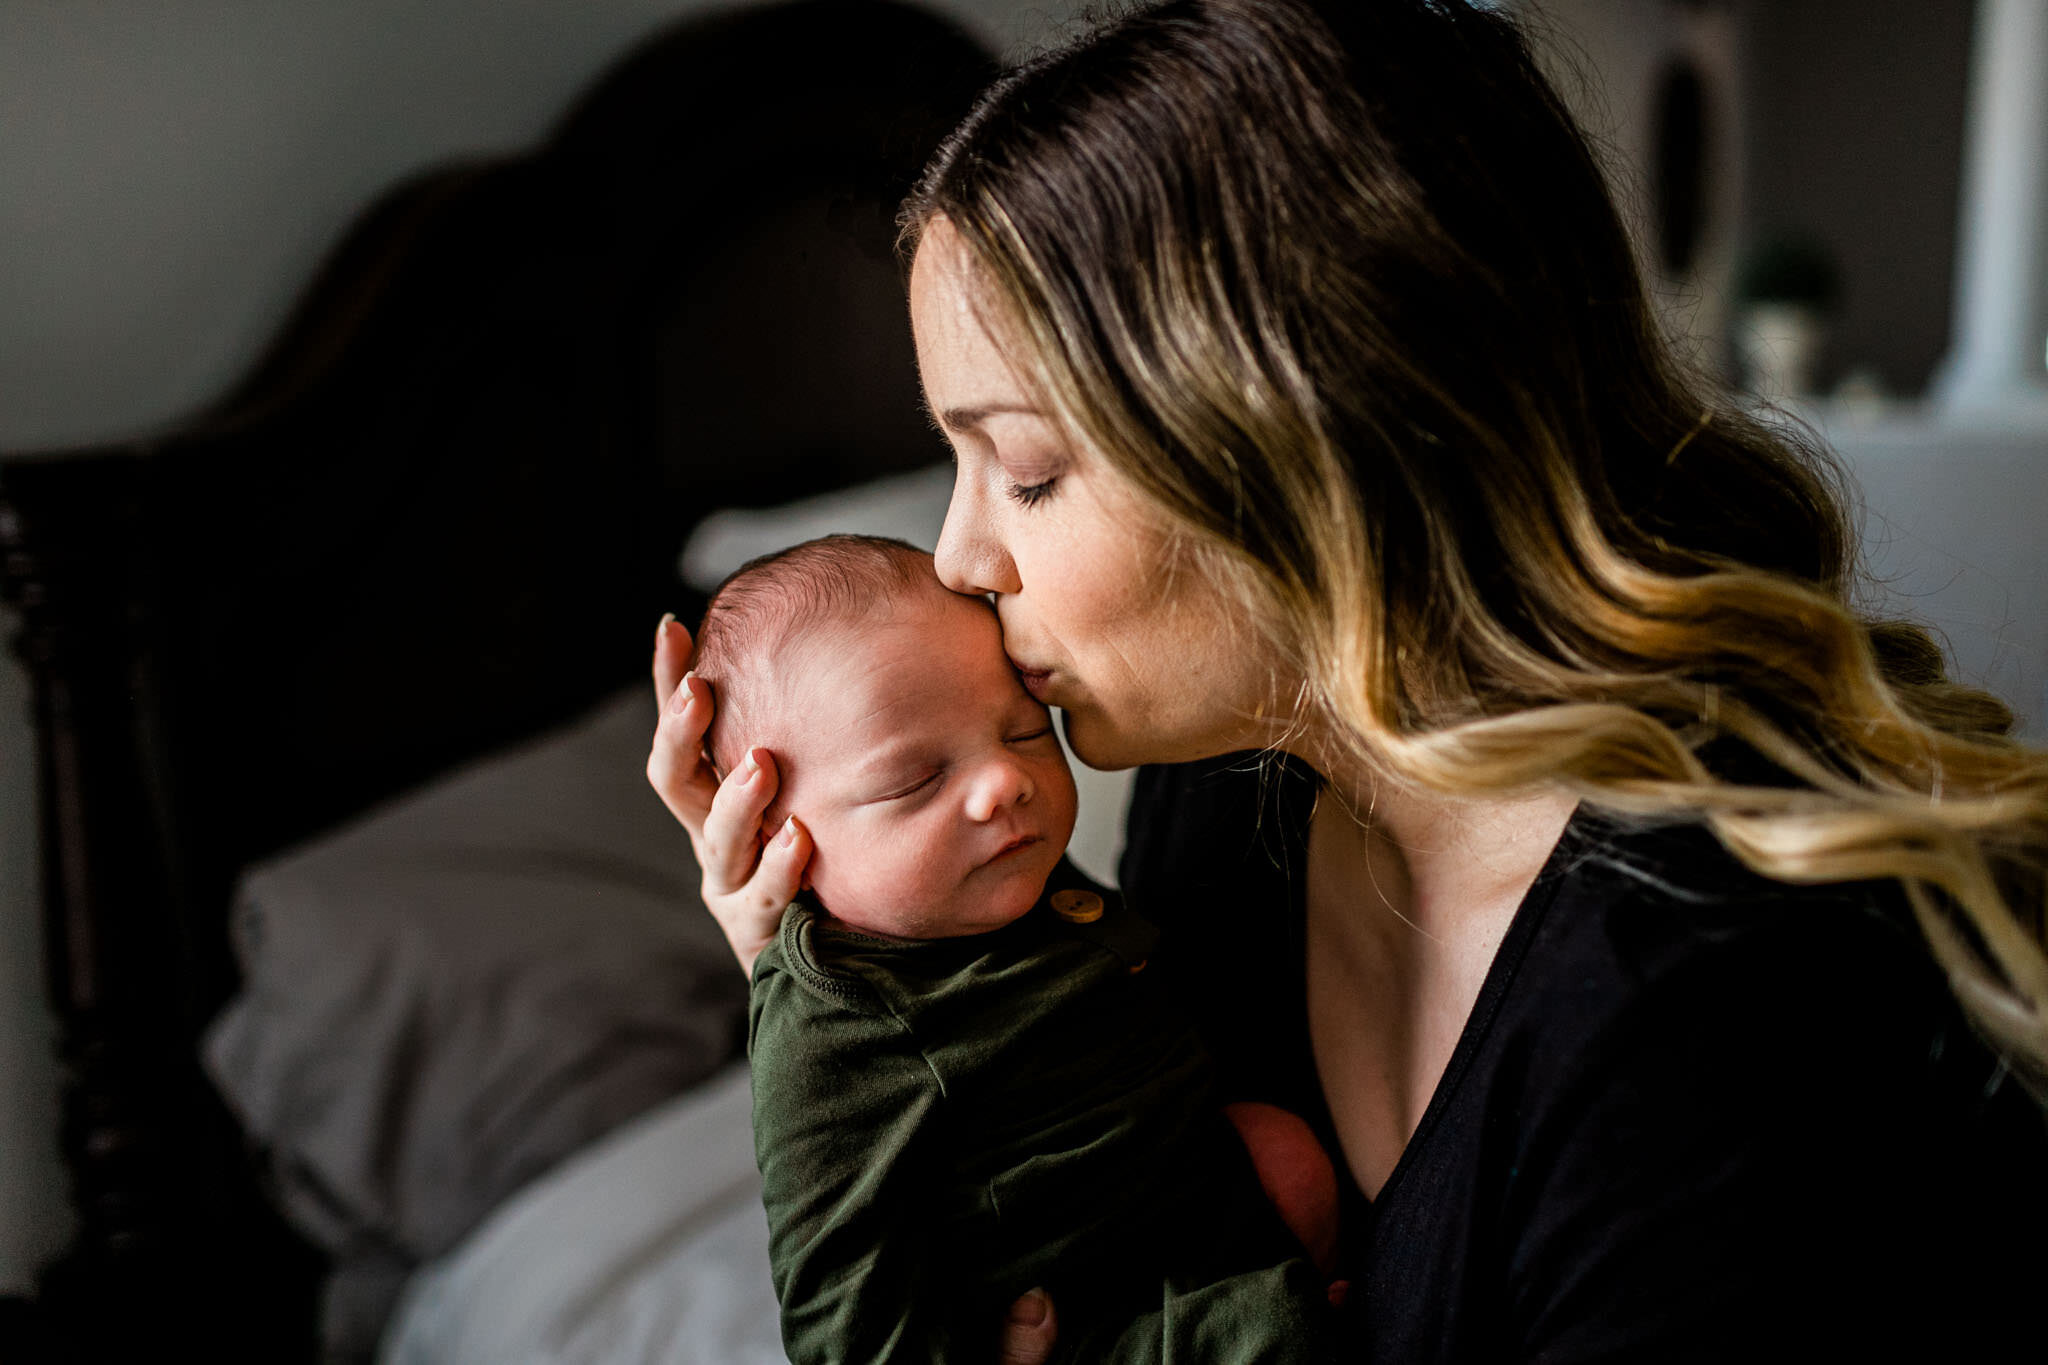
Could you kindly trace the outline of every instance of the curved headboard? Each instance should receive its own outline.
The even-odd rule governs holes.
[[[231,1124],[196,1067],[195,1038],[236,984],[223,921],[238,870],[459,762],[551,725],[644,673],[656,617],[699,608],[673,574],[676,554],[696,519],[718,506],[774,503],[930,461],[939,449],[921,416],[893,236],[893,210],[924,159],[988,75],[986,55],[951,25],[886,0],[804,0],[684,22],[627,56],[530,155],[439,170],[398,187],[367,211],[323,266],[265,357],[206,415],[169,435],[119,447],[13,456],[0,469],[0,586],[19,612],[36,707],[50,988],[67,1061],[64,1148],[73,1170],[81,1241],[45,1284],[44,1303],[112,1335],[93,1358],[121,1359],[123,1342],[189,1341],[213,1359],[289,1360],[309,1352],[314,1260],[257,1198]]]

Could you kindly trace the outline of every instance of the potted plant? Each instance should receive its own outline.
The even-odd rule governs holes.
[[[1808,237],[1777,233],[1760,239],[1742,257],[1736,280],[1736,349],[1744,387],[1764,399],[1802,399],[1814,394],[1814,367],[1841,294],[1840,273],[1830,250]]]

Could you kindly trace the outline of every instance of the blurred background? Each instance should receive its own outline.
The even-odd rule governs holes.
[[[1873,592],[1944,630],[1960,674],[2005,695],[2039,737],[2047,646],[2033,524],[2048,492],[2048,0],[1524,0],[1561,87],[1602,149],[1672,331],[1702,367],[1826,434],[1863,488]],[[441,160],[526,146],[616,55],[702,0],[180,0],[12,0],[0,5],[0,415],[0,453],[102,445],[172,426],[227,388],[252,361],[322,256],[355,214],[397,179]],[[43,991],[26,682],[11,655],[0,672],[0,1294],[32,1292],[36,1270],[69,1236],[56,1134],[56,1076]],[[1012,57],[1059,37],[1079,6],[1059,0],[931,0]]]

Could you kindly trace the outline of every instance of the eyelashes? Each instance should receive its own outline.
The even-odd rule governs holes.
[[[1007,490],[1010,497],[1025,508],[1035,507],[1051,495],[1057,482],[1057,478],[1049,478],[1038,483],[1029,485],[1012,483]]]
[[[892,802],[910,798],[926,790],[937,780],[939,774],[935,772],[926,776],[914,784],[891,793],[881,799]]]

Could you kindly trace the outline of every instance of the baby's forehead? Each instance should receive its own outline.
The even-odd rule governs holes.
[[[959,672],[930,665],[936,656],[964,649],[987,650],[992,662],[1001,656],[1000,632],[986,600],[961,596],[941,588],[927,596],[909,596],[874,610],[814,623],[782,642],[775,671],[779,682],[763,699],[779,730],[799,736],[820,730],[825,721],[839,727],[895,728],[918,714],[928,698],[935,707],[942,695],[955,702],[962,682]],[[1010,680],[1004,668],[990,670],[991,685]]]

